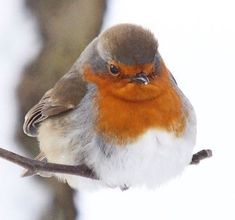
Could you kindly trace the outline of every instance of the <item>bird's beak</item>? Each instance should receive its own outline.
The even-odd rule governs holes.
[[[148,77],[145,73],[142,72],[137,74],[131,78],[131,82],[136,82],[134,83],[142,84],[146,85],[149,84],[150,81]]]

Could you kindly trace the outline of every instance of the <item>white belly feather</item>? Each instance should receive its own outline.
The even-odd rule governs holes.
[[[95,168],[98,175],[102,179],[104,183],[110,186],[128,186],[145,185],[149,187],[157,186],[180,174],[183,170],[191,161],[193,147],[195,143],[195,139],[191,137],[186,138],[186,136],[178,138],[171,134],[165,132],[154,130],[150,130],[135,143],[131,144],[125,148],[121,147],[117,147],[116,149],[110,157],[105,156],[101,151],[93,152],[91,155],[95,158],[89,158]]]

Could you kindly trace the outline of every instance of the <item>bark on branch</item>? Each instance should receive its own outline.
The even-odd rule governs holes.
[[[76,175],[80,176],[97,180],[98,179],[95,173],[85,165],[80,165],[76,166],[45,162],[32,159],[19,155],[7,150],[0,148],[0,157],[19,165],[19,166],[23,167],[28,170],[32,173],[42,172],[42,171],[46,172],[55,173],[62,173],[67,174]],[[190,164],[197,164],[202,160],[208,158],[212,156],[212,151],[208,149],[206,150],[202,150],[193,155],[192,160]]]

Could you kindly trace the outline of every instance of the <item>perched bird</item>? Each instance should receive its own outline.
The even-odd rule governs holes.
[[[111,187],[118,187],[123,188],[143,185],[153,187],[157,186],[180,174],[192,159],[192,151],[195,144],[196,130],[196,120],[193,108],[189,101],[180,90],[174,78],[166,66],[158,51],[158,42],[152,33],[138,25],[128,24],[119,24],[108,29],[102,33],[89,44],[72,67],[41,99],[25,116],[24,131],[28,136],[37,136],[40,146],[41,153],[39,159],[51,162],[73,165],[84,164],[96,173],[99,180],[94,182]],[[76,188],[86,184],[88,180],[82,177],[62,174],[55,174]]]

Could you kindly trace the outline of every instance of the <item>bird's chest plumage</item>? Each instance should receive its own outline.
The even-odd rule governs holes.
[[[115,142],[121,146],[125,143],[132,141],[133,142],[150,129],[157,129],[171,132],[178,136],[181,136],[185,129],[186,124],[187,112],[182,103],[181,98],[175,90],[169,87],[168,90],[158,97],[154,99],[143,101],[126,101],[106,94],[102,94],[102,91],[98,94],[97,103],[98,108],[96,130],[105,138],[107,142]]]

